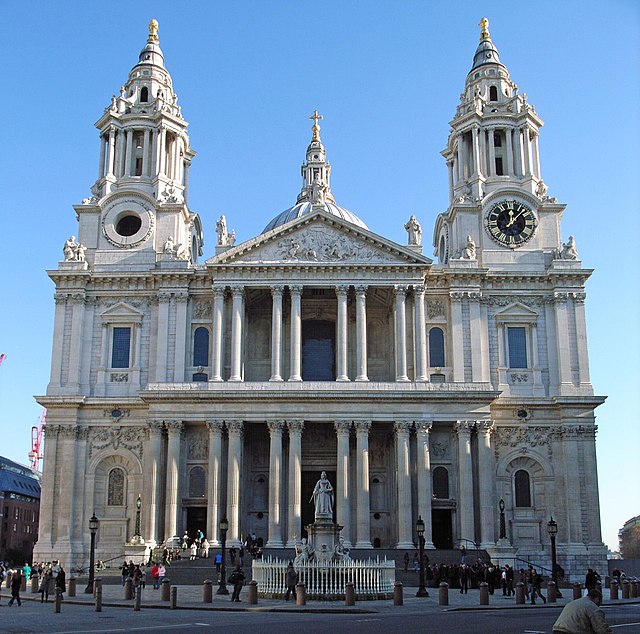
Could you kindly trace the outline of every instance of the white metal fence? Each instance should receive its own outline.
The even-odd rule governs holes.
[[[395,561],[369,559],[338,562],[330,561],[325,562],[313,561],[295,567],[300,582],[305,584],[307,596],[311,598],[330,599],[338,599],[344,596],[346,583],[353,583],[357,599],[386,598],[392,596],[395,579]],[[288,561],[276,558],[268,557],[261,560],[253,560],[253,578],[258,584],[258,595],[265,597],[281,597],[287,590],[286,577]]]

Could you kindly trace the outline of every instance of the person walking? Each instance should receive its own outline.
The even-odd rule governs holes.
[[[403,561],[404,559],[404,571],[407,571],[410,559],[409,553],[405,551]]]
[[[589,590],[586,596],[572,601],[565,605],[560,615],[554,624],[552,632],[555,634],[611,634],[612,631],[605,618],[604,613],[600,608],[602,597],[601,592],[594,588]]]
[[[299,574],[295,571],[292,560],[290,561],[287,568],[286,575],[286,580],[287,588],[285,598],[286,601],[288,601],[291,594],[293,594],[293,599],[296,600],[297,599],[296,586],[298,582],[299,578]]]
[[[62,566],[60,565],[58,573],[56,577],[56,584],[55,582],[56,592],[59,588],[60,591],[61,599],[63,599],[63,595],[66,591],[66,574]]]
[[[546,604],[546,598],[542,595],[541,590],[542,576],[534,569],[532,569],[531,578],[532,589],[531,592],[531,603],[535,605],[535,597],[538,596],[544,601],[542,602]]]
[[[467,564],[464,563],[460,565],[459,573],[460,587],[460,593],[468,594],[468,588],[469,572]]]
[[[19,568],[14,571],[11,581],[11,598],[8,604],[9,606],[13,605],[14,601],[17,601],[18,606],[21,606],[20,590],[21,590],[23,576],[22,572],[23,571]]]
[[[39,591],[41,595],[41,602],[48,602],[49,595],[51,584],[53,577],[53,573],[50,567],[45,571],[44,571],[40,581]]]
[[[233,591],[231,599],[232,602],[240,602],[240,593],[244,584],[245,576],[238,564],[235,569],[229,577],[228,579],[228,583],[233,584]]]

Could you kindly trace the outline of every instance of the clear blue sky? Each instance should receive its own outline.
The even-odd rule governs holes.
[[[3,119],[1,148],[3,249],[0,324],[0,349],[7,357],[0,369],[0,454],[26,464],[31,428],[41,412],[32,395],[45,393],[50,370],[54,287],[44,270],[58,267],[64,240],[78,230],[72,206],[86,197],[97,176],[99,145],[94,123],[125,80],[145,42],[150,18],[158,18],[160,41],[197,153],[190,174],[190,205],[204,220],[206,258],[214,254],[214,220],[223,212],[241,242],[257,234],[274,215],[294,203],[300,184],[299,170],[310,135],[309,114],[316,108],[323,114],[322,136],[332,167],[332,189],[339,204],[359,215],[372,230],[404,244],[404,221],[414,213],[422,223],[428,256],[435,216],[446,209],[448,190],[445,160],[440,156],[478,39],[480,17],[488,16],[492,38],[516,83],[546,122],[540,137],[542,174],[551,194],[566,204],[562,237],[575,236],[584,266],[596,270],[588,285],[587,310],[592,381],[597,394],[609,395],[606,404],[597,410],[600,487],[604,541],[615,549],[620,525],[640,511],[640,497],[637,476],[640,435],[639,255],[638,248],[640,141],[640,4],[636,0],[505,2],[332,1],[196,2],[51,1],[13,2],[0,2]]]

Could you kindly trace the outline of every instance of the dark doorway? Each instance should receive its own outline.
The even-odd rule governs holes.
[[[452,516],[451,510],[447,509],[432,509],[432,532],[433,542],[436,549],[453,549]]]
[[[306,526],[315,522],[315,506],[312,499],[313,491],[316,483],[320,478],[322,470],[302,471],[302,530],[303,536],[306,536]],[[327,477],[334,489],[333,521],[336,521],[335,491],[336,483],[336,472],[326,470]]]
[[[191,507],[187,508],[187,524],[186,529],[190,539],[189,545],[195,538],[198,530],[201,530],[207,539],[209,540],[213,537],[206,534],[207,522],[207,510],[205,506],[200,506],[198,507]]]
[[[335,381],[335,322],[323,320],[305,320],[302,324],[302,377],[304,381]]]

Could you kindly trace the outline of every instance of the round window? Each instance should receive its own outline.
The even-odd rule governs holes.
[[[134,235],[139,231],[142,225],[142,221],[140,217],[136,215],[128,214],[118,220],[115,228],[117,233],[121,236],[125,236],[126,237]]]

